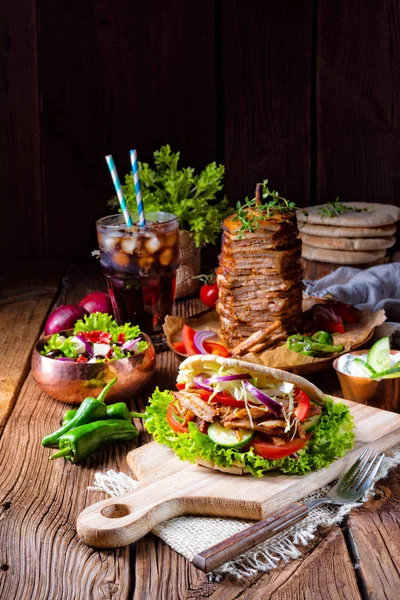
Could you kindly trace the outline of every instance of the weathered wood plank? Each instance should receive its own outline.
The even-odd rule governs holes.
[[[322,0],[318,2],[317,80],[317,168],[316,202],[321,203],[334,200],[339,194],[341,201],[358,201],[383,202],[398,205],[400,188],[398,169],[400,150],[399,134],[400,56],[400,4],[389,0],[371,1],[355,0],[351,2]]]
[[[223,0],[221,4],[222,94],[226,175],[226,191],[229,199],[235,202],[253,194],[256,182],[268,178],[273,189],[278,189],[281,194],[301,206],[309,205],[310,180],[311,124],[311,65],[313,2],[309,0],[298,2],[267,0],[249,3],[245,0]]]
[[[0,274],[0,337],[3,350],[0,355],[0,435],[30,368],[30,356],[33,346],[40,334],[46,316],[54,302],[65,267],[63,263],[28,261],[23,262],[9,261]]]
[[[376,600],[396,600],[399,596],[400,568],[400,536],[399,532],[400,516],[400,467],[396,467],[385,480],[377,484],[375,496],[367,504],[351,513],[347,524],[351,541],[354,547],[354,561],[357,565],[357,570],[366,598]]]

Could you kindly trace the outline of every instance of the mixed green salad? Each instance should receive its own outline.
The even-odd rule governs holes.
[[[144,351],[148,348],[148,344],[143,338],[140,328],[129,323],[119,325],[110,314],[97,312],[86,316],[75,323],[72,335],[65,336],[57,332],[51,336],[40,353],[46,357],[58,360],[82,363],[97,363],[126,358]]]

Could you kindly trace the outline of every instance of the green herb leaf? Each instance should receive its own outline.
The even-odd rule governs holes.
[[[197,248],[204,243],[214,243],[217,236],[220,232],[220,223],[227,215],[232,213],[233,209],[229,206],[226,197],[221,198],[220,194],[223,188],[224,166],[213,162],[209,164],[197,175],[192,167],[179,168],[180,153],[171,151],[170,145],[166,145],[154,152],[154,166],[139,162],[139,169],[143,202],[145,207],[145,211],[164,211],[173,213],[177,215],[181,229],[186,229],[192,232]],[[125,185],[122,186],[129,210],[133,214],[137,214],[136,196],[132,174],[128,173],[125,178]],[[115,196],[108,204],[114,209],[120,209],[118,200]]]
[[[368,208],[359,208],[354,206],[346,205],[339,201],[338,195],[335,200],[336,201],[328,202],[326,206],[319,209],[318,211],[321,216],[328,217],[334,217],[350,212],[365,212]]]

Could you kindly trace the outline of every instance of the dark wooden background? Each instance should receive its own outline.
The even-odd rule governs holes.
[[[136,146],[141,160],[150,160],[152,151],[166,142],[181,153],[183,163],[198,167],[215,159],[226,164],[226,192],[233,203],[252,192],[256,181],[268,177],[273,187],[302,206],[334,199],[400,203],[400,3],[395,0],[215,0],[145,0],[15,0],[1,2],[0,13],[0,195],[2,206],[1,255],[7,257],[88,257],[96,244],[94,220],[108,212],[106,201],[114,193],[103,156],[112,152],[121,175],[129,170],[129,149]]]

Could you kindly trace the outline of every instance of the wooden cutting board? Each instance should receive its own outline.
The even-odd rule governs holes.
[[[185,514],[211,515],[259,520],[289,505],[337,478],[352,464],[366,447],[384,451],[400,442],[400,415],[344,400],[351,409],[355,423],[356,442],[354,448],[344,457],[332,463],[329,467],[305,476],[284,475],[273,471],[262,478],[255,478],[249,475],[241,476],[226,474],[180,461],[170,449],[153,442],[128,453],[128,464],[141,485],[138,490],[118,499],[112,498],[97,503],[85,509],[78,517],[77,528],[78,534],[87,544],[97,548],[114,548],[128,545],[151,531],[157,523]]]

